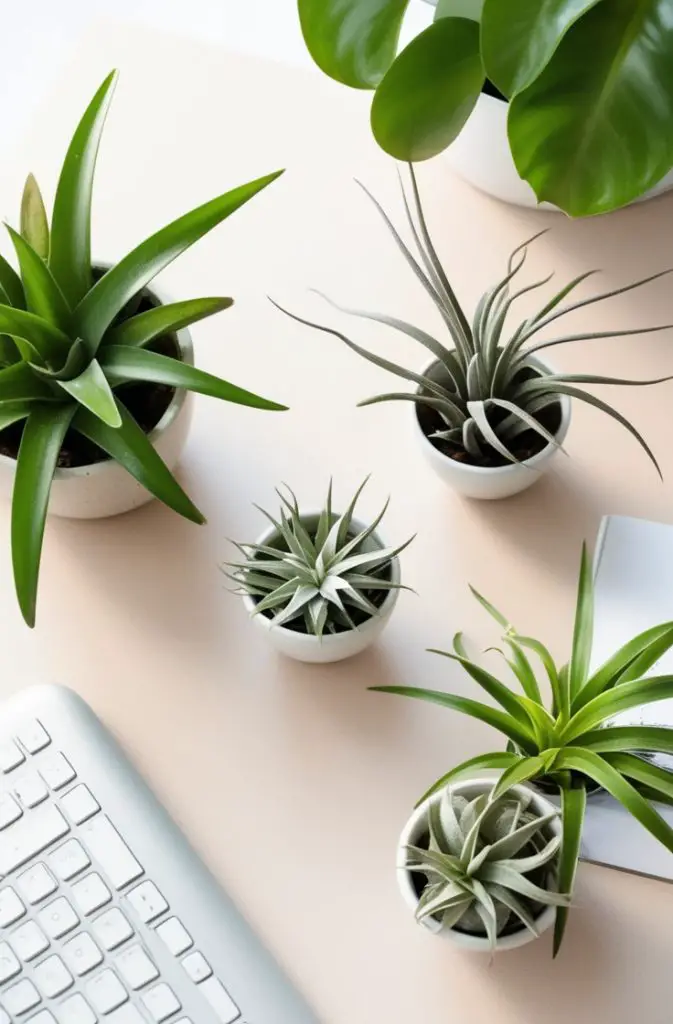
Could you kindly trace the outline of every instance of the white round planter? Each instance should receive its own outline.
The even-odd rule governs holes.
[[[413,881],[414,874],[408,870],[406,847],[421,844],[428,835],[428,810],[431,805],[440,802],[441,790],[419,806],[410,817],[401,834],[397,849],[396,872],[399,889],[406,904],[415,916],[419,900]],[[445,927],[441,922],[433,918],[426,918],[419,924],[431,932],[445,936],[464,950],[492,954],[492,950],[486,937],[459,931],[454,928]],[[470,800],[491,789],[495,780],[491,778],[481,778],[458,782],[450,786],[452,790]],[[522,797],[527,794],[533,796],[528,808],[541,817],[559,810],[543,796],[529,787],[515,786],[511,792]],[[516,948],[535,940],[535,935],[522,925],[520,929],[497,939],[495,952]],[[549,929],[555,922],[555,907],[544,907],[535,922],[540,934]],[[547,826],[549,837],[561,834],[562,825],[558,816]]]
[[[416,404],[410,403],[413,429],[424,456],[437,475],[451,488],[465,497],[480,499],[502,499],[521,492],[534,484],[548,468],[553,458],[557,456],[559,450],[550,444],[529,459],[499,467],[481,467],[458,461],[438,450],[423,431],[419,423]],[[559,399],[561,406],[561,423],[556,436],[561,445],[564,441],[569,428],[571,415],[571,401],[563,394]],[[549,373],[554,371],[549,364],[535,356],[530,360]],[[423,369],[422,374],[426,377],[438,363],[434,359]]]
[[[516,205],[558,211],[553,205],[546,203],[539,204],[531,187],[519,177],[510,151],[507,134],[507,121],[508,103],[482,92],[470,117],[456,140],[445,152],[445,156],[453,170],[462,178],[475,187],[494,197]],[[653,197],[673,187],[673,170],[652,189],[637,201]]]
[[[74,468],[59,468],[55,472],[50,495],[48,514],[68,518],[99,518],[113,516],[139,507],[153,500],[153,495],[130,475],[123,467],[113,460],[107,460]],[[154,447],[171,470],[175,467],[183,450],[190,426],[193,394],[177,388],[168,407],[158,423],[148,436]],[[16,460],[0,454],[0,495],[11,499],[15,473]],[[191,334],[186,328],[176,333],[182,360],[191,365],[195,362]],[[163,303],[169,301],[152,288],[151,294]]]
[[[388,592],[377,616],[367,620],[355,629],[339,633],[325,634],[320,638],[282,626],[274,626],[269,618],[262,613],[254,614],[256,605],[252,597],[244,595],[243,600],[253,622],[259,630],[265,633],[270,643],[281,653],[297,660],[310,663],[329,663],[344,660],[360,653],[374,642],[387,624],[397,601],[399,590],[395,589]],[[260,545],[272,543],[277,537],[277,531],[271,525],[255,542]],[[364,551],[386,547],[376,531],[366,541]],[[391,563],[391,578],[394,583],[400,583],[400,571],[399,560],[396,556]],[[301,517],[303,521],[315,525],[321,512],[311,510]],[[352,525],[356,532],[362,531],[368,525],[353,518]]]

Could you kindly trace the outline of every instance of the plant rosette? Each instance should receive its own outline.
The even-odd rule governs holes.
[[[441,442],[434,442],[424,427],[431,421],[425,406],[410,402],[413,430],[425,459],[440,479],[462,496],[477,499],[500,499],[512,496],[529,488],[548,470],[559,449],[550,443],[544,445],[534,454],[518,462],[492,466],[482,466],[452,457],[441,446]],[[558,445],[563,445],[570,425],[571,415],[571,401],[567,395],[559,395],[558,409],[558,426],[554,434]],[[532,356],[529,363],[539,367],[544,374],[552,374],[556,372],[547,362]],[[433,360],[422,370],[422,376],[431,378],[438,367],[438,360]],[[423,389],[419,386],[417,394]]]
[[[535,929],[528,927],[513,914],[501,932],[492,942],[485,932],[479,934],[446,924],[435,915],[424,916],[418,923],[433,934],[444,936],[465,951],[490,954],[516,948],[531,942],[554,925],[557,906],[537,904],[537,912],[533,911],[531,923]],[[446,790],[436,792],[417,807],[404,826],[398,842],[396,860],[396,874],[399,889],[404,901],[417,919],[423,888],[423,874],[410,870],[411,856],[409,848],[428,848],[430,833],[429,817],[433,809],[437,811]],[[542,819],[540,833],[545,841],[560,846],[562,827],[558,809],[539,792],[527,786],[517,785],[509,790],[507,796],[522,802],[536,818]],[[487,796],[492,793],[495,777],[483,777],[454,783],[448,788],[451,794],[470,802],[481,795]],[[548,863],[546,873],[550,878],[556,873],[559,852],[555,852],[552,860]],[[555,885],[549,895],[550,899],[564,900],[555,891]],[[522,899],[520,894],[515,898],[519,907]]]

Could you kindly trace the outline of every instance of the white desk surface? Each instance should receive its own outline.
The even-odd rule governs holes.
[[[282,165],[285,177],[169,268],[162,282],[178,296],[232,293],[236,307],[194,330],[199,365],[290,404],[288,414],[264,414],[200,398],[180,477],[210,521],[201,529],[157,504],[110,521],[48,523],[36,630],[30,633],[19,618],[11,588],[8,508],[0,507],[0,678],[7,693],[34,680],[57,680],[77,688],[106,721],[325,1024],[632,1024],[669,1024],[672,1003],[673,889],[657,882],[582,865],[575,909],[560,958],[552,963],[549,937],[493,962],[465,955],[414,926],[396,890],[393,866],[396,837],[416,797],[448,766],[498,740],[489,729],[440,709],[367,692],[367,685],[399,682],[475,693],[457,668],[423,650],[446,645],[459,627],[481,648],[496,637],[466,592],[469,579],[528,632],[546,639],[560,656],[569,639],[580,540],[592,540],[605,511],[673,520],[673,449],[670,442],[673,384],[647,391],[615,388],[610,398],[650,438],[670,482],[663,486],[631,438],[598,412],[577,407],[568,440],[569,455],[533,490],[501,504],[462,502],[429,473],[414,447],[405,406],[356,410],[356,400],[388,388],[392,380],[333,341],[286,320],[267,303],[265,294],[338,323],[306,289],[315,285],[347,303],[387,310],[432,329],[433,312],[352,178],[360,175],[399,217],[396,172],[368,135],[367,99],[314,75],[128,26],[107,25],[85,35],[77,56],[40,111],[24,150],[0,170],[1,213],[14,216],[24,173],[33,169],[49,196],[69,134],[86,101],[109,68],[118,64],[123,73],[102,147],[95,205],[95,252],[113,259],[159,225],[222,190]],[[331,473],[343,498],[369,470],[374,474],[362,510],[371,514],[392,493],[386,532],[395,541],[419,533],[403,560],[403,574],[419,595],[404,593],[380,646],[351,663],[317,669],[279,659],[264,645],[217,569],[231,551],[226,538],[253,539],[262,523],[251,502],[274,505],[273,484],[287,479],[306,503],[317,503]],[[541,277],[554,267],[561,281],[593,266],[604,267],[599,286],[616,286],[670,264],[673,196],[588,223],[498,205],[453,178],[439,159],[419,172],[430,221],[456,287],[470,308],[513,246],[547,222],[554,230],[535,245],[530,271]],[[673,372],[672,333],[556,349],[555,361],[564,368],[648,377]],[[574,324],[596,329],[673,321],[670,282],[591,308]],[[358,338],[419,366],[423,354],[383,330],[353,323]]]

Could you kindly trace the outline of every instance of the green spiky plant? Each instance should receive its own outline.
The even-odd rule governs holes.
[[[673,621],[655,626],[641,633],[623,645],[595,671],[590,671],[593,636],[594,597],[591,564],[584,546],[582,555],[570,661],[558,667],[547,647],[538,640],[519,633],[498,610],[473,589],[474,596],[501,627],[508,653],[502,652],[523,692],[519,694],[468,657],[460,632],[454,639],[454,652],[432,651],[458,662],[500,708],[454,694],[405,686],[386,686],[373,689],[437,703],[490,725],[506,737],[508,749],[480,754],[451,769],[431,787],[423,799],[463,775],[486,768],[503,771],[493,793],[496,798],[517,783],[540,780],[560,793],[563,824],[563,838],[559,870],[559,890],[571,894],[576,871],[588,789],[596,785],[606,790],[667,849],[673,853],[673,831],[651,801],[673,802],[673,774],[643,758],[643,752],[673,754],[673,729],[642,725],[618,725],[612,721],[616,715],[635,707],[673,697],[673,675],[645,676],[673,643]],[[567,907],[557,912],[554,949],[558,952],[566,923]],[[546,700],[529,653],[535,656],[547,677],[550,699]]]
[[[359,530],[354,523],[355,506],[366,483],[365,478],[342,515],[337,515],[332,508],[332,483],[319,516],[303,516],[293,492],[287,487],[289,497],[277,490],[282,503],[278,518],[259,508],[277,532],[275,541],[265,544],[236,544],[245,561],[228,563],[229,576],[236,584],[236,593],[252,597],[255,603],[254,614],[268,614],[273,626],[289,626],[320,638],[324,635],[354,629],[364,621],[378,614],[389,591],[406,588],[392,578],[391,564],[412,539],[397,547],[379,547],[374,535],[388,507],[388,501],[369,527]]]
[[[570,312],[637,288],[672,271],[666,270],[629,285],[578,301],[562,304],[565,298],[595,271],[583,273],[564,286],[536,312],[510,328],[507,317],[519,297],[548,283],[552,275],[512,292],[511,287],[526,260],[529,244],[543,234],[543,230],[515,249],[510,256],[505,276],[481,296],[471,322],[459,301],[430,238],[414,171],[410,164],[413,210],[402,188],[408,222],[419,259],[414,256],[377,200],[361,185],[385,221],[410,268],[432,299],[442,319],[442,334],[436,337],[413,325],[388,315],[345,308],[317,293],[340,312],[378,322],[412,338],[432,354],[436,361],[432,373],[417,373],[362,347],[338,330],[305,319],[275,305],[298,322],[335,336],[357,354],[388,372],[417,384],[417,391],[383,393],[358,403],[361,407],[389,401],[412,401],[432,418],[425,433],[442,453],[479,466],[519,462],[547,445],[561,447],[554,433],[560,424],[560,395],[583,401],[613,417],[637,439],[661,475],[655,456],[636,428],[609,404],[575,385],[649,385],[672,379],[626,380],[583,373],[555,373],[543,368],[534,358],[545,349],[570,342],[660,331],[673,325],[573,334],[533,341],[539,332]]]
[[[281,171],[242,185],[182,216],[140,244],[105,273],[92,262],[90,231],[93,178],[100,139],[116,81],[115,71],[102,83],[81,119],[66,154],[57,187],[50,227],[41,194],[33,177],[28,177],[21,206],[21,232],[8,228],[18,258],[20,274],[0,256],[0,430],[22,423],[12,502],[12,556],[17,596],[26,623],[34,626],[40,557],[51,484],[65,435],[82,437],[121,465],[155,496],[192,522],[203,523],[203,517],[179,485],[125,405],[125,397],[137,382],[187,389],[228,401],[270,410],[285,408],[181,361],[174,332],[231,306],[233,299],[222,297],[193,299],[136,311],[147,285],[169,263],[274,180]],[[168,340],[176,357],[158,350]]]
[[[556,885],[556,868],[561,836],[549,834],[549,826],[558,816],[557,811],[541,816],[529,810],[533,793],[508,793],[491,800],[492,793],[483,793],[470,800],[447,786],[438,799],[428,803],[428,834],[426,846],[411,845],[406,848],[405,868],[426,877],[416,912],[417,921],[433,918],[449,928],[486,937],[493,951],[499,936],[526,927],[536,938],[540,933],[535,921],[545,906],[568,907],[571,897],[559,892]]]

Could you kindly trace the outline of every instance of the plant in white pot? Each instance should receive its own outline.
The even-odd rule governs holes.
[[[302,511],[293,492],[288,489],[289,497],[278,491],[282,504],[277,518],[261,510],[271,524],[255,543],[236,544],[244,560],[228,564],[228,577],[234,581],[253,620],[279,651],[301,661],[324,663],[342,660],[361,652],[375,640],[389,620],[401,589],[399,555],[410,542],[388,548],[377,533],[388,503],[368,526],[354,517],[355,506],[365,484],[365,479],[343,514],[333,512],[331,483],[323,508],[318,511]]]
[[[673,76],[673,43],[668,4],[607,0],[437,0],[434,21],[397,54],[401,24],[412,0],[297,0],[304,39],[314,60],[327,75],[353,88],[375,90],[371,118],[373,132],[381,147],[399,160],[425,160],[446,149],[455,168],[473,184],[501,198],[533,206],[536,200],[550,202],[574,217],[604,213],[673,184]]]
[[[19,273],[0,256],[0,490],[12,495],[12,553],[17,596],[26,623],[34,625],[40,557],[47,509],[61,515],[80,517],[111,515],[134,508],[155,497],[196,524],[205,520],[171,473],[185,440],[188,425],[189,391],[272,411],[286,408],[194,367],[189,325],[232,305],[230,297],[207,297],[165,304],[146,286],[169,263],[274,180],[275,173],[229,191],[172,222],[107,269],[92,260],[90,230],[93,175],[101,135],[117,76],[112,72],[97,91],[76,130],[66,156],[56,191],[50,226],[36,181],[29,176],[22,201],[20,233],[8,227],[18,260]]]
[[[414,433],[427,460],[438,475],[459,493],[472,498],[503,498],[533,485],[562,446],[570,423],[571,399],[581,400],[612,416],[637,439],[659,472],[657,461],[643,437],[621,414],[599,398],[576,385],[650,385],[670,378],[634,381],[580,373],[557,373],[542,357],[542,353],[558,344],[669,329],[671,325],[574,334],[537,340],[538,333],[572,311],[636,288],[671,272],[667,270],[630,285],[574,302],[563,302],[592,272],[581,274],[546,301],[540,309],[510,328],[507,318],[519,297],[546,284],[551,277],[511,290],[526,259],[530,238],[510,255],[505,276],[481,296],[471,321],[463,310],[431,240],[422,208],[414,170],[410,165],[415,220],[405,196],[409,222],[419,259],[410,251],[378,202],[371,196],[405,258],[437,308],[442,321],[442,333],[436,337],[411,324],[383,314],[346,309],[331,302],[341,312],[376,321],[405,334],[431,353],[431,361],[419,372],[405,368],[357,344],[340,331],[307,320],[276,306],[299,322],[337,337],[357,354],[385,370],[416,384],[416,391],[383,393],[358,404],[362,406],[391,401],[412,402]]]
[[[558,892],[558,861],[561,838],[559,811],[542,796],[525,786],[516,786],[496,797],[491,780],[478,779],[450,785],[431,797],[416,809],[401,834],[398,848],[397,875],[401,894],[419,922],[435,933],[441,933],[466,950],[491,953],[521,946],[537,937],[554,924],[556,907],[569,907],[571,895]]]

